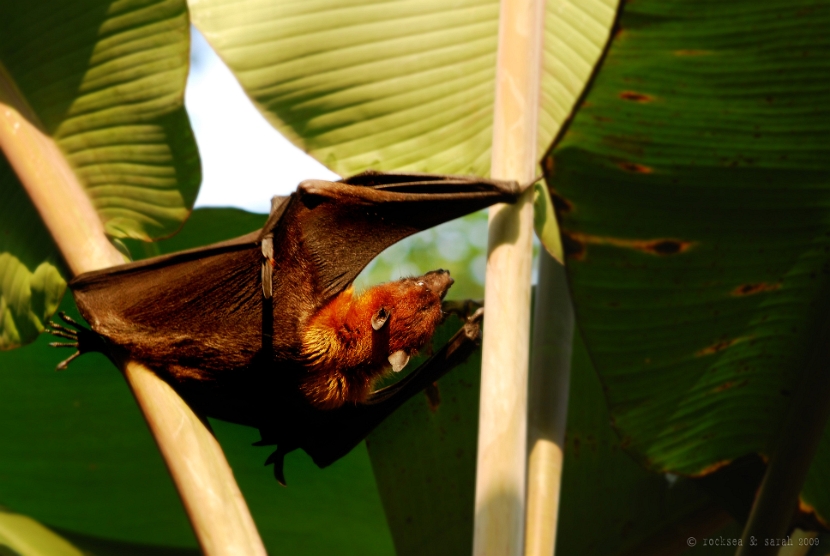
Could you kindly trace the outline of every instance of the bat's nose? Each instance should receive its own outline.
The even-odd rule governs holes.
[[[447,292],[454,282],[450,275],[449,271],[443,269],[439,269],[430,272],[423,276],[423,280],[428,289],[437,294],[443,299]]]

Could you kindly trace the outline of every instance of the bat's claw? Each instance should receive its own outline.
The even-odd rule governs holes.
[[[467,320],[479,309],[483,307],[483,300],[477,300],[467,299],[465,300],[454,300],[444,301],[442,304],[442,310],[444,314],[444,321],[450,315],[454,314],[463,320]]]
[[[280,447],[278,447],[276,451],[271,454],[266,460],[265,465],[274,464],[274,475],[279,484],[286,487],[286,482],[284,472],[284,458],[287,452]]]
[[[64,312],[60,312],[59,317],[72,328],[70,328],[54,321],[50,321],[44,331],[54,336],[75,341],[69,342],[53,342],[48,345],[53,347],[66,348],[75,348],[76,352],[58,364],[56,368],[57,371],[64,370],[68,367],[69,363],[82,354],[93,351],[97,351],[103,353],[107,353],[107,347],[102,338],[97,334],[88,328],[75,321]]]

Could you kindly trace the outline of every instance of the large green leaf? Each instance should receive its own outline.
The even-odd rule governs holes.
[[[625,4],[610,50],[575,119],[546,161],[549,182],[562,198],[562,225],[571,255],[568,266],[579,325],[605,388],[614,422],[623,436],[623,446],[654,470],[702,475],[749,452],[769,453],[803,365],[816,341],[816,319],[827,319],[830,275],[830,82],[825,77],[830,69],[830,4],[826,1],[754,1],[640,0]],[[826,520],[830,514],[830,489],[825,487],[830,453],[824,440],[803,493]]]
[[[0,438],[4,439],[0,464],[0,502],[12,510],[33,517],[53,527],[74,544],[94,554],[117,554],[120,546],[124,554],[143,554],[134,543],[173,548],[195,547],[195,540],[162,460],[122,377],[106,359],[94,353],[73,361],[68,370],[57,374],[53,370],[60,357],[68,355],[49,348],[45,337],[21,349],[0,354]],[[326,470],[319,470],[304,453],[295,452],[286,457],[287,488],[280,487],[264,463],[270,449],[250,447],[259,437],[256,430],[215,421],[212,426],[222,445],[267,547],[271,552],[301,555],[333,554],[388,555],[394,552],[365,450],[361,446]],[[266,216],[232,209],[198,209],[179,234],[154,246],[161,254],[239,235],[261,227]],[[137,256],[145,244],[129,244]],[[63,308],[74,309],[68,296]]]
[[[0,104],[9,103],[53,140],[90,197],[109,235],[145,239],[169,235],[181,226],[192,205],[200,180],[199,160],[192,132],[182,103],[189,60],[189,22],[185,0],[54,0],[35,3],[5,2],[0,7]],[[64,285],[54,265],[59,257],[35,213],[28,207],[25,195],[4,158],[0,163],[0,219],[14,237],[0,239],[0,347],[12,347],[32,339],[54,306]]]
[[[370,168],[488,175],[493,105],[499,5],[496,0],[428,0],[384,1],[366,0],[298,2],[263,0],[190,0],[193,21],[232,70],[260,110],[278,130],[336,172],[345,175]],[[578,3],[565,0],[547,2],[543,89],[540,119],[540,149],[546,148],[584,86],[608,36],[616,3],[612,0],[589,0]]]

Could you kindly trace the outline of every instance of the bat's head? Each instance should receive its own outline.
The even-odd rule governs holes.
[[[372,318],[372,325],[376,332],[383,332],[383,328],[388,327],[388,359],[395,371],[401,370],[407,363],[410,355],[414,354],[429,342],[436,328],[443,318],[442,301],[453,281],[448,271],[439,269],[419,277],[407,278],[377,287],[387,295],[378,295],[378,307]]]
[[[310,371],[299,385],[312,405],[324,409],[331,409],[349,402],[361,402],[368,396],[375,382],[391,369],[397,372],[406,366],[410,358],[427,344],[443,318],[442,301],[453,281],[448,271],[437,270],[418,277],[406,278],[373,287],[356,296],[350,288],[341,293],[313,316],[304,332],[303,353],[306,368]]]
[[[454,282],[450,275],[449,271],[441,269],[431,271],[419,278],[409,279],[411,280],[415,280],[416,284],[422,283],[424,288],[433,293],[439,296],[440,300],[444,298],[447,292]]]

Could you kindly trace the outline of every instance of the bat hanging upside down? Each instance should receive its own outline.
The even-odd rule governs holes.
[[[79,353],[101,351],[117,362],[127,358],[144,363],[172,385],[197,413],[259,428],[263,444],[278,445],[267,463],[275,463],[275,475],[283,484],[282,458],[290,451],[302,447],[321,468],[342,457],[397,407],[463,360],[475,349],[478,334],[477,315],[428,361],[391,386],[375,391],[375,383],[389,372],[404,369],[411,356],[426,345],[443,317],[442,300],[453,281],[444,269],[374,287],[358,295],[351,284],[363,268],[385,248],[414,233],[499,202],[514,202],[520,191],[516,183],[468,177],[366,172],[337,182],[311,180],[303,182],[290,197],[273,198],[271,214],[262,230],[225,242],[79,275],[69,283],[77,304],[92,331],[66,319],[73,329],[53,324],[52,333],[73,339]]]

